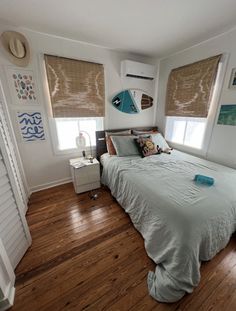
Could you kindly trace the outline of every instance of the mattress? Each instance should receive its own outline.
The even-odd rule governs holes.
[[[187,293],[191,293],[200,281],[200,267],[201,261],[208,261],[227,245],[236,227],[236,170],[174,150],[171,155],[163,154],[141,158],[137,156],[127,157],[110,156],[106,153],[100,158],[103,166],[102,183],[109,187],[112,194],[129,215],[136,229],[142,234],[147,255],[157,264],[155,271],[150,271],[147,278],[149,292],[152,297],[161,302],[174,302],[180,299]],[[193,181],[195,174],[202,174],[215,178],[215,184],[211,187],[197,184]]]

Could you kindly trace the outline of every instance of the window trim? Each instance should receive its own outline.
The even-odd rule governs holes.
[[[60,150],[59,147],[58,132],[57,134],[56,122],[54,118],[50,117],[49,116],[49,120],[50,130],[53,138],[52,140],[53,150],[55,155],[63,155],[74,154],[78,153],[78,149],[76,148],[69,149],[65,150]]]
[[[56,122],[55,118],[50,117],[48,118],[49,122],[49,125],[51,134],[54,139],[52,139],[52,141],[53,151],[55,155],[73,155],[82,156],[82,151],[85,149],[74,148],[64,150],[60,150],[58,146],[59,146],[58,134],[57,131]],[[96,149],[96,145],[95,145],[93,146],[92,147],[92,151],[93,155],[95,155]],[[90,152],[90,146],[86,146],[85,148],[86,153]],[[104,127],[104,116],[103,118],[103,129]]]
[[[214,91],[212,98],[212,104],[210,107],[207,120],[204,138],[203,139],[203,150],[205,157],[207,157],[213,133],[214,127],[217,121],[218,110],[220,106],[220,101],[224,83],[229,58],[229,54],[227,53],[223,53],[220,61],[219,64],[221,66],[218,72],[216,79],[216,88]]]
[[[180,120],[178,121],[181,121],[185,122],[183,137],[183,141],[185,141],[186,135],[187,134],[188,122],[196,122],[203,123],[204,121],[205,130],[203,134],[202,141],[202,145],[203,147],[203,143],[206,129],[207,119],[208,118],[198,117],[200,118],[188,117],[183,117],[175,116],[177,117],[171,116],[167,116],[166,119],[166,124],[169,117],[170,118],[175,118]],[[180,146],[188,147],[193,149],[200,150],[203,148],[201,147],[196,147],[188,145],[184,143],[183,144],[169,140],[168,141],[169,143],[173,145],[174,144]],[[194,120],[197,119],[199,120]],[[166,130],[167,132],[167,129]]]
[[[202,157],[206,158],[208,155],[211,140],[213,133],[214,126],[216,122],[218,109],[219,109],[221,93],[224,85],[224,80],[227,68],[228,61],[229,57],[229,53],[222,53],[221,59],[219,63],[220,68],[218,70],[215,84],[216,84],[213,95],[211,101],[212,101],[209,110],[208,115],[206,119],[206,125],[205,132],[203,138],[202,149],[195,148],[181,144],[175,143],[168,141],[169,144],[174,148],[181,151]],[[165,118],[164,130],[165,128],[164,132],[166,135],[167,115]]]

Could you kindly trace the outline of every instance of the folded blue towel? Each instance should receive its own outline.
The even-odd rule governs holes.
[[[214,178],[198,174],[196,176],[195,174],[194,181],[199,184],[203,184],[211,186],[214,184]]]

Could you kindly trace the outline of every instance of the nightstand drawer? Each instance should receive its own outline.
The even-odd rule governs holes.
[[[81,193],[88,191],[89,191],[100,188],[101,184],[100,186],[100,181],[98,181],[96,182],[83,185],[78,185],[74,184],[74,188],[76,193],[78,194]]]
[[[100,182],[100,169],[99,164],[95,164],[95,165],[88,166],[77,169],[74,169],[74,181],[77,186],[89,184],[93,183]]]
[[[99,188],[100,186],[100,163],[96,160],[98,159],[93,159],[93,161],[91,164],[87,159],[81,158],[77,158],[75,159],[71,159],[70,161],[70,165],[71,171],[74,187],[76,193],[81,193],[95,189]],[[81,166],[81,164],[83,165],[85,166]]]

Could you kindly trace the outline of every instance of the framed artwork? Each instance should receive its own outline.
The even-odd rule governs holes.
[[[36,87],[34,75],[32,70],[27,70],[11,67],[7,67],[7,71],[8,81],[12,98],[12,102],[13,104],[22,105],[33,105],[38,104]]]
[[[230,80],[229,87],[231,89],[236,89],[236,68],[233,68],[232,71]]]
[[[236,126],[236,104],[231,104],[233,105],[223,105],[221,106],[219,115],[217,124],[222,125],[231,125]]]
[[[23,141],[26,142],[45,141],[45,134],[41,112],[37,111],[29,111],[19,112],[18,110],[17,115],[17,119],[21,136]]]

